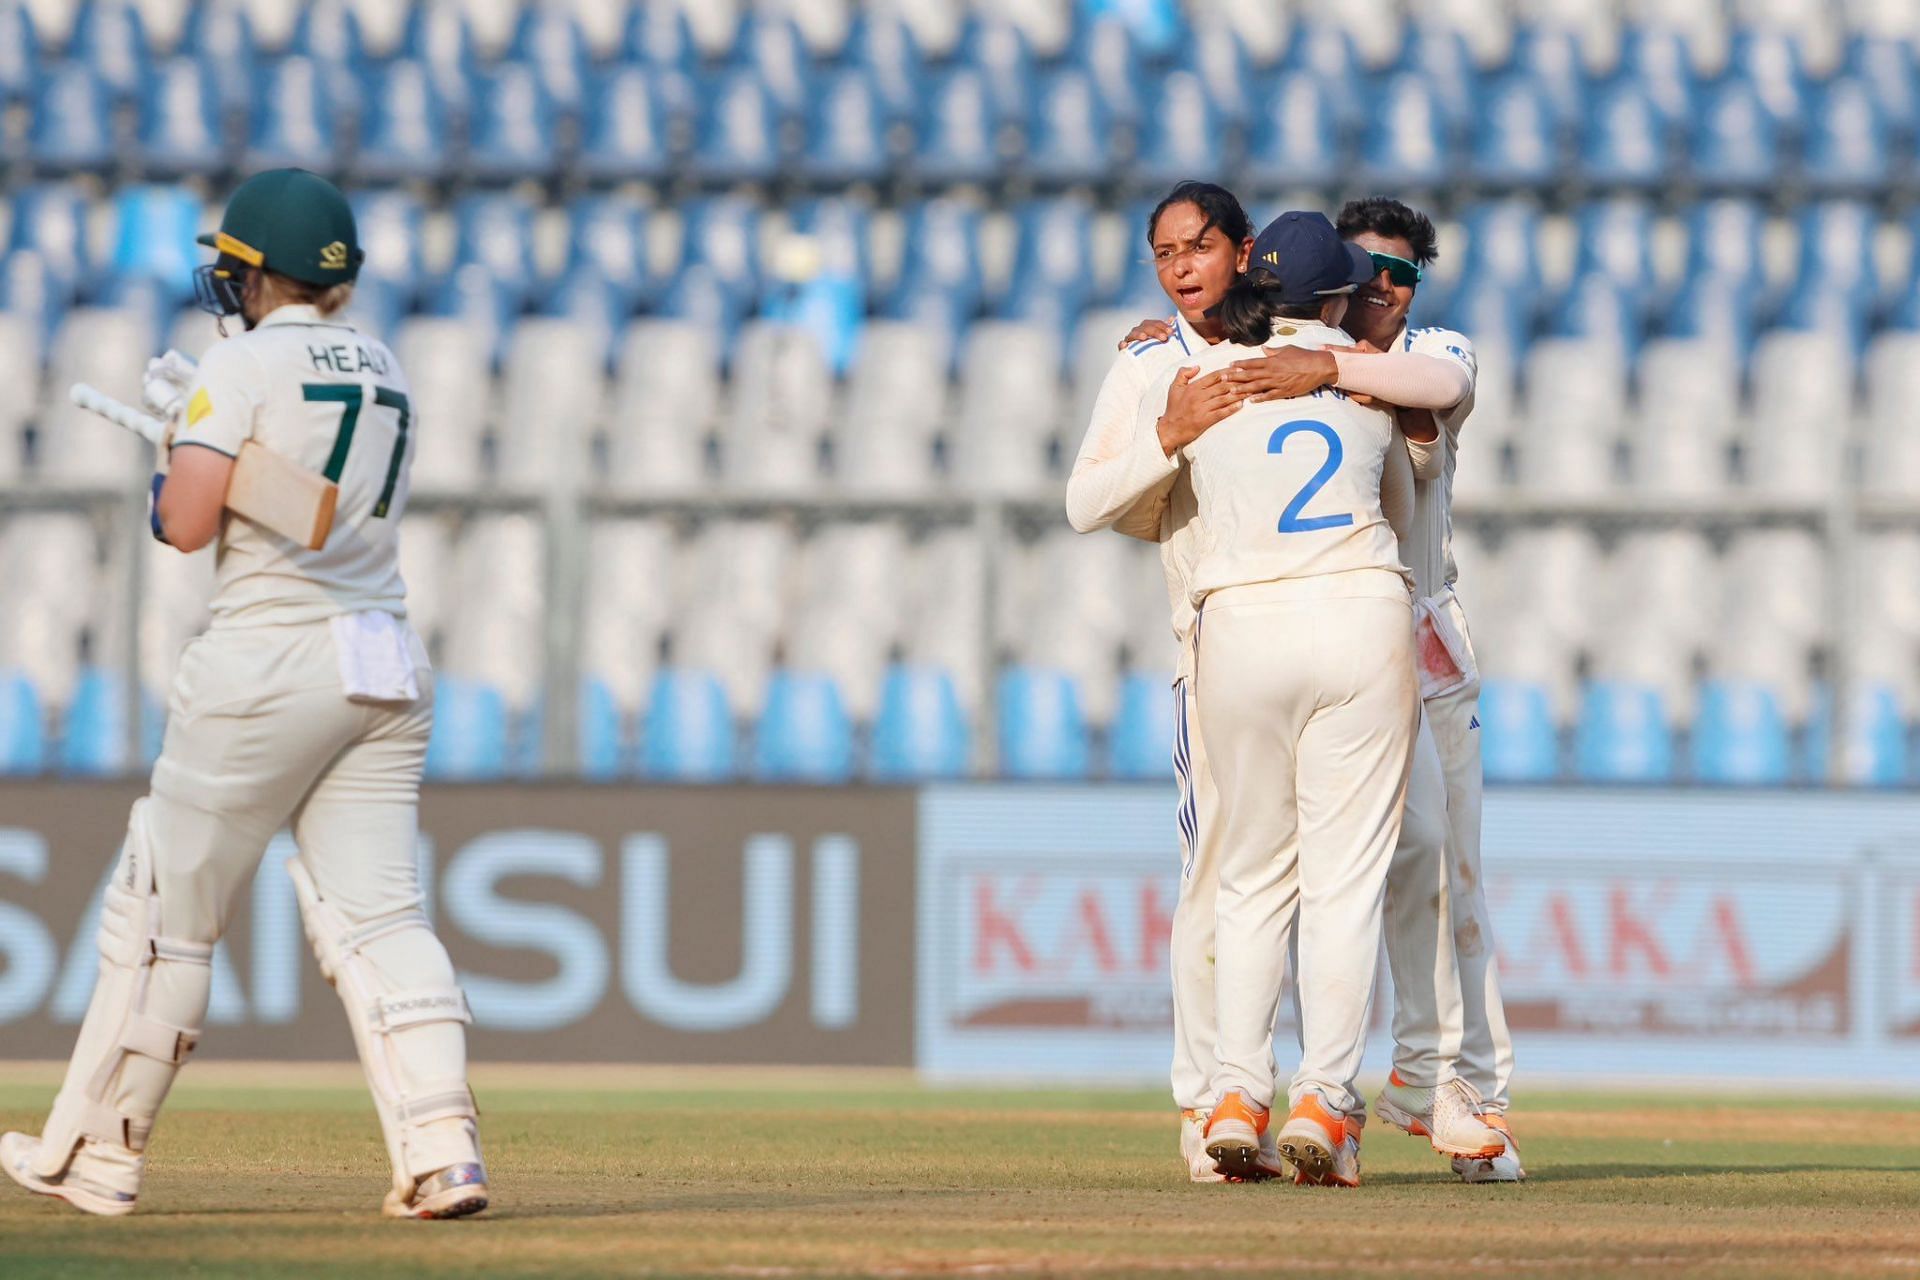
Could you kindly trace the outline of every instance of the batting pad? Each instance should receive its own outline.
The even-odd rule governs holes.
[[[466,1080],[464,1025],[472,1020],[465,997],[454,981],[451,963],[423,913],[412,907],[356,926],[321,896],[309,871],[297,856],[286,864],[301,908],[304,927],[324,975],[343,1000],[391,1157],[396,1189],[407,1196],[419,1180],[450,1165],[478,1161],[477,1110]],[[407,986],[395,978],[407,974]]]
[[[213,943],[166,938],[159,933],[160,905],[153,878],[153,848],[143,799],[133,805],[122,861],[105,891],[98,940],[101,962],[98,979],[63,1087],[49,1116],[31,1168],[44,1179],[62,1175],[83,1141],[98,1142],[136,1154],[145,1150],[157,1114],[176,1075],[200,1036],[210,994]]]

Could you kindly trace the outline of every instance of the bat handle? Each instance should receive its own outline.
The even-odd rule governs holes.
[[[75,383],[69,388],[70,399],[78,406],[140,436],[156,446],[161,446],[165,441],[167,428],[165,423],[111,397],[86,383]]]

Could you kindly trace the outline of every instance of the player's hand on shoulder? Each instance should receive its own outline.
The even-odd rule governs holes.
[[[1189,366],[1179,369],[1169,390],[1166,410],[1158,421],[1158,436],[1164,452],[1169,457],[1198,438],[1214,425],[1238,410],[1246,396],[1225,379],[1223,370],[1199,376],[1197,367]]]
[[[1173,336],[1174,326],[1172,321],[1163,319],[1146,319],[1137,324],[1118,344],[1118,348],[1123,350],[1138,342],[1145,341],[1165,341]]]
[[[1257,401],[1295,398],[1334,384],[1338,377],[1338,365],[1328,351],[1294,347],[1266,347],[1264,355],[1239,361],[1223,370],[1228,382],[1239,389],[1246,398]]]

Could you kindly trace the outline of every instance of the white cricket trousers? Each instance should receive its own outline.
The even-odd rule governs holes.
[[[1447,869],[1455,957],[1461,991],[1463,1032],[1457,1070],[1491,1108],[1504,1113],[1510,1105],[1509,1093],[1515,1054],[1499,985],[1494,937],[1481,868],[1483,780],[1477,712],[1478,686],[1473,685],[1427,701],[1425,708],[1446,779]]]
[[[1270,1038],[1286,961],[1290,882],[1298,883],[1298,981],[1303,1059],[1287,1094],[1290,1106],[1312,1088],[1337,1110],[1356,1110],[1363,1104],[1353,1088],[1361,1063],[1383,932],[1383,901],[1388,870],[1397,844],[1419,715],[1409,590],[1400,576],[1381,569],[1223,589],[1208,596],[1199,624],[1196,684],[1201,726],[1219,790],[1222,832],[1216,912],[1217,1098],[1237,1087],[1257,1105],[1271,1105],[1277,1091]]]
[[[1393,1069],[1403,1082],[1417,1088],[1431,1088],[1455,1076],[1463,1033],[1464,1010],[1451,921],[1448,855],[1449,828],[1445,774],[1428,715],[1422,713],[1416,737],[1400,835],[1389,871],[1385,905],[1385,946],[1393,980]]]

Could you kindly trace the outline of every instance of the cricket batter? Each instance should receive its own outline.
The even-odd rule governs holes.
[[[1395,199],[1376,197],[1348,203],[1337,220],[1341,236],[1369,252],[1377,273],[1356,292],[1344,325],[1354,337],[1386,354],[1376,355],[1277,350],[1228,372],[1228,379],[1255,395],[1297,395],[1324,386],[1369,390],[1401,408],[1399,418],[1415,462],[1415,520],[1404,545],[1431,632],[1422,639],[1423,666],[1454,666],[1453,678],[1432,670],[1424,708],[1445,777],[1446,893],[1462,1002],[1458,1073],[1480,1098],[1480,1120],[1499,1132],[1504,1150],[1495,1158],[1455,1157],[1452,1167],[1468,1182],[1518,1181],[1526,1177],[1507,1117],[1514,1051],[1498,984],[1493,937],[1480,868],[1482,778],[1477,713],[1478,678],[1464,611],[1456,590],[1458,572],[1451,546],[1451,498],[1461,430],[1473,407],[1477,364],[1468,338],[1444,328],[1409,329],[1406,322],[1423,270],[1437,255],[1437,235],[1429,218]],[[1390,930],[1424,929],[1417,919],[1391,918]],[[1452,387],[1440,374],[1451,366]]]
[[[299,852],[289,864],[307,935],[347,1011],[393,1164],[383,1212],[401,1218],[454,1218],[483,1210],[489,1201],[465,1059],[466,1000],[423,911],[416,866],[418,789],[432,720],[433,685],[423,646],[405,622],[405,592],[396,561],[396,531],[407,500],[413,417],[407,381],[389,348],[338,320],[363,257],[348,201],[315,174],[286,168],[255,175],[234,193],[217,234],[200,239],[218,254],[197,276],[202,305],[219,317],[240,315],[247,332],[218,343],[188,378],[177,355],[150,365],[147,403],[173,423],[166,474],[155,499],[155,531],[184,553],[218,542],[211,627],[182,652],[165,739],[147,797],[137,802],[101,914],[99,977],[64,1082],[40,1136],[0,1136],[0,1165],[20,1185],[96,1214],[123,1215],[135,1208],[152,1130],[171,1083],[200,1036],[208,1004],[212,952],[271,837],[290,821]],[[324,474],[340,489],[333,528],[322,550],[310,551],[222,509],[236,454],[249,440]]]

